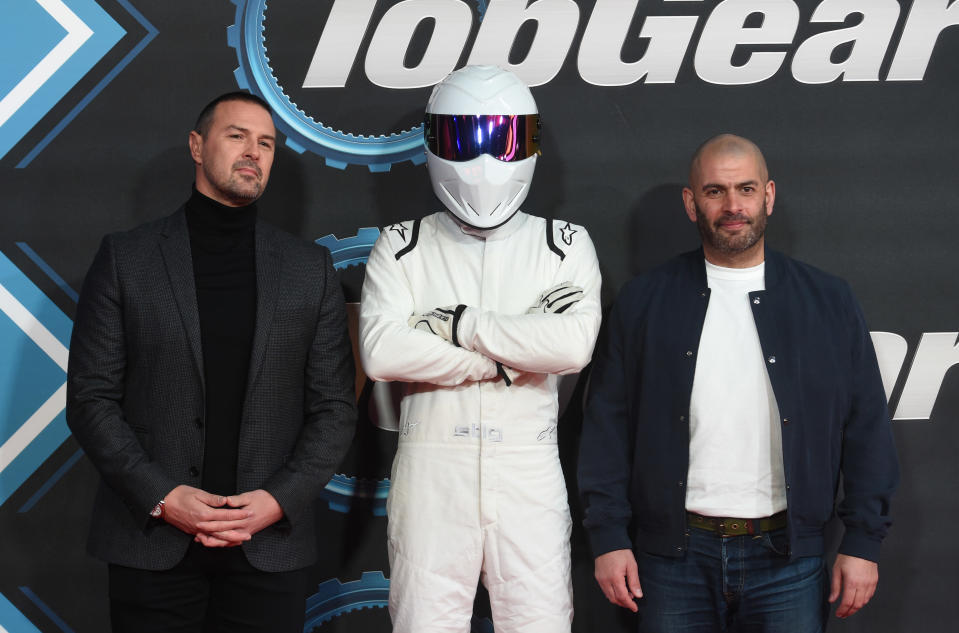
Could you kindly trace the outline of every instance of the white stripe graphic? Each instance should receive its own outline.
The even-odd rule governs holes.
[[[0,310],[4,313],[45,353],[64,371],[66,371],[69,353],[67,348],[25,307],[0,283]],[[66,382],[0,447],[0,473],[59,415],[65,407],[66,395]]]
[[[46,11],[67,31],[66,35],[0,102],[0,127],[55,74],[83,45],[93,34],[92,30],[60,0],[34,0]]]
[[[65,372],[67,367],[69,352],[67,348],[25,307],[0,283],[0,311],[4,312],[11,320]]]
[[[0,473],[4,470],[65,408],[67,383],[65,383],[0,447]]]

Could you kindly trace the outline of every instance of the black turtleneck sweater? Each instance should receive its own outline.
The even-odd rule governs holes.
[[[194,190],[185,207],[189,232],[200,326],[205,386],[205,444],[201,487],[208,492],[225,495],[235,494],[239,430],[245,396],[256,313],[256,282],[254,252],[255,204],[243,207],[227,207]]]

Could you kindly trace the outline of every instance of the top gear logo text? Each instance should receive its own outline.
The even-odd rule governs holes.
[[[799,83],[919,81],[925,77],[936,44],[945,30],[959,24],[959,2],[947,0],[822,0],[811,11],[807,2],[801,10],[797,0],[693,0],[684,1],[596,0],[594,4],[565,0],[329,0],[323,3],[304,3],[303,25],[328,14],[319,34],[295,35],[317,39],[298,89],[341,88],[361,69],[373,85],[393,89],[423,88],[441,81],[465,55],[468,64],[491,64],[510,69],[532,87],[552,81],[574,49],[579,77],[596,86],[675,83],[682,69],[689,67],[702,82],[723,85],[757,84],[787,71]],[[395,161],[423,162],[422,126],[375,136],[340,131],[299,108],[277,80],[269,61],[264,34],[267,0],[232,0],[237,6],[235,24],[228,28],[228,40],[239,56],[238,85],[264,98],[278,114],[278,125],[294,149],[315,151],[334,167],[365,163],[372,171],[387,171]],[[412,63],[407,56],[413,48],[423,50]],[[514,46],[526,53],[511,63]],[[643,44],[640,57],[633,53],[636,40]]]

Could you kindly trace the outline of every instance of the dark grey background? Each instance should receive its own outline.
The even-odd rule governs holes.
[[[545,119],[544,149],[525,211],[585,224],[594,239],[602,266],[606,306],[626,279],[699,242],[694,228],[685,218],[680,197],[689,154],[705,138],[725,130],[751,137],[764,149],[779,192],[768,235],[771,246],[848,279],[863,306],[871,330],[898,333],[907,339],[910,349],[891,402],[894,408],[921,333],[959,331],[959,298],[955,278],[959,209],[956,202],[959,74],[959,32],[942,32],[923,81],[801,85],[789,74],[790,55],[774,78],[749,86],[717,86],[700,81],[691,65],[702,18],[676,83],[605,88],[584,83],[576,69],[577,46],[593,3],[581,0],[580,26],[561,73],[533,91]],[[71,318],[75,304],[24,256],[14,242],[26,242],[77,290],[102,235],[168,214],[188,197],[193,173],[185,141],[198,111],[212,96],[235,89],[236,54],[226,43],[226,28],[234,22],[235,6],[228,1],[137,3],[160,35],[24,170],[14,166],[143,35],[143,29],[111,1],[100,2],[129,31],[125,39],[0,162],[3,197],[0,248]],[[945,379],[930,420],[893,423],[904,475],[894,506],[895,524],[882,554],[880,590],[867,608],[848,621],[833,620],[831,631],[952,632],[959,617],[959,549],[952,534],[959,521],[956,448],[959,443],[959,380],[954,366]],[[65,630],[16,589],[28,585],[70,629],[79,633],[107,631],[105,568],[82,552],[97,473],[83,457],[29,513],[15,512],[78,448],[72,437],[0,509],[0,591],[44,633]],[[265,218],[305,238],[353,236],[359,228],[419,217],[441,207],[431,194],[425,167],[402,162],[381,175],[355,165],[341,171],[327,167],[320,156],[281,148],[261,207]],[[367,133],[409,128],[418,122],[429,90],[389,91],[368,83],[359,58],[345,90],[299,90],[297,101],[335,127]],[[323,557],[314,570],[314,580],[355,580],[366,570],[387,570],[384,518],[374,518],[367,506],[347,513],[321,511],[319,530]],[[303,76],[332,3],[273,0],[266,24],[283,37],[268,41],[278,78],[289,83]],[[607,604],[592,581],[592,562],[579,529],[573,540],[577,632],[632,631],[630,616]],[[395,438],[365,421],[342,473],[372,478],[387,477]],[[350,612],[322,626],[321,631],[389,631],[385,609]],[[645,14],[708,15],[717,2],[700,3],[641,2],[630,33],[637,35]],[[567,472],[572,474],[581,415],[573,405],[561,421],[561,447]],[[808,25],[817,2],[803,1],[796,43],[837,25]],[[911,2],[906,0],[880,77],[885,77]],[[363,271],[353,268],[342,277],[349,297],[356,297]],[[639,58],[642,44],[624,46],[624,59]],[[573,480],[569,481],[575,522],[581,518]],[[380,0],[377,17],[393,2]],[[744,50],[786,50],[781,46]]]

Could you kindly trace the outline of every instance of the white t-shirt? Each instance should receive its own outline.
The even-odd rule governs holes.
[[[750,303],[749,292],[764,290],[764,264],[744,269],[718,267],[706,261],[707,279],[711,292],[700,343],[690,404],[690,439],[686,510],[709,516],[756,518],[769,516],[786,508],[781,432],[778,408],[767,372]]]

